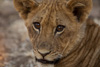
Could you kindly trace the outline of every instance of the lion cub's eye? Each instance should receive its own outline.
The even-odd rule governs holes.
[[[63,31],[65,27],[64,25],[58,25],[56,28],[56,33],[59,32],[57,33],[63,32]]]
[[[40,23],[38,22],[34,22],[33,25],[35,26],[33,26],[36,31],[39,30],[40,30]]]

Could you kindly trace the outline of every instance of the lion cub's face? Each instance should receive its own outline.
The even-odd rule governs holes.
[[[77,46],[77,44],[82,36],[83,35],[84,23],[83,23],[86,19],[91,9],[91,3],[90,5],[91,0],[86,1],[86,2],[83,0],[79,0],[75,1],[71,0],[43,0],[42,4],[41,2],[40,4],[32,0],[14,0],[14,2],[16,9],[24,20],[27,22],[25,23],[28,30],[28,31],[31,41],[32,42],[35,55],[37,62],[44,64],[52,64],[48,66],[48,67],[53,67],[53,64],[57,63],[58,61],[64,57],[65,57],[74,50]],[[43,65],[43,67],[47,67],[47,66]]]
[[[26,24],[27,27],[29,32],[30,38],[33,44],[33,47],[35,55],[37,61],[45,64],[47,63],[52,64],[56,63],[57,61],[63,57],[64,57],[73,49],[77,42],[79,38],[78,36],[79,26],[78,27],[79,23],[78,24],[77,20],[72,20],[76,18],[71,14],[69,13],[71,12],[66,12],[64,9],[59,6],[53,5],[48,5],[50,6],[38,7],[43,9],[38,10],[34,16],[34,12],[31,12],[27,21]]]

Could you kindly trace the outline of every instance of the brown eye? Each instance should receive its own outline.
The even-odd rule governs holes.
[[[33,23],[35,28],[39,30],[40,30],[40,23],[39,22],[35,22]]]
[[[62,32],[65,27],[66,26],[60,25],[58,25],[56,29],[56,32]]]

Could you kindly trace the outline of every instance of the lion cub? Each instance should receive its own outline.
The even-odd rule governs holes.
[[[38,67],[100,67],[100,26],[90,20],[86,21],[91,10],[92,6],[92,0],[41,0],[43,1],[37,0],[14,0],[14,4],[16,9],[19,13],[21,17],[25,20],[25,24],[28,30],[29,35],[30,39],[33,44],[33,48],[37,64],[38,64]]]

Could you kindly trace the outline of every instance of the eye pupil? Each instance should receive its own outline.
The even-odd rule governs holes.
[[[40,23],[39,22],[35,22],[33,23],[35,28],[38,29],[40,29]]]
[[[62,25],[58,25],[56,29],[56,32],[60,32],[64,30],[63,29],[66,27]]]

